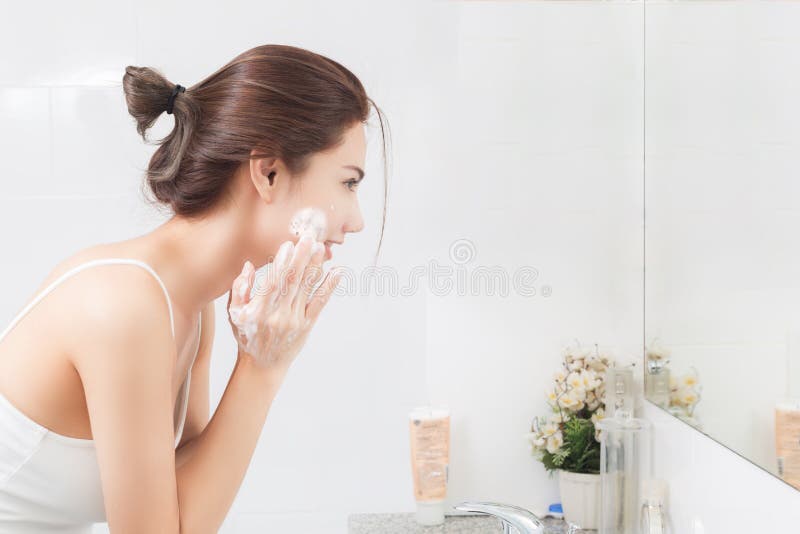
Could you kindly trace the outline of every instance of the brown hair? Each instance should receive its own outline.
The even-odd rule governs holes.
[[[201,82],[190,87],[175,97],[173,107],[175,126],[167,136],[160,140],[146,171],[145,180],[157,203],[169,205],[174,213],[188,217],[199,217],[215,206],[227,192],[227,184],[241,163],[257,158],[280,157],[292,174],[302,174],[307,168],[314,153],[335,147],[344,140],[344,132],[357,122],[367,124],[371,103],[377,112],[382,134],[384,169],[384,196],[383,217],[378,252],[382,242],[385,223],[388,179],[386,133],[383,114],[354,74],[336,61],[304,49],[285,45],[270,44],[255,47],[242,53]],[[166,109],[175,86],[154,68],[128,66],[122,82],[129,113],[136,119],[138,133],[148,142],[146,132]],[[258,150],[251,158],[251,149]]]

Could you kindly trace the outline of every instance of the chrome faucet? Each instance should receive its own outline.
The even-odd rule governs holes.
[[[454,509],[462,511],[475,512],[479,512],[491,515],[500,518],[502,522],[504,534],[542,534],[544,531],[544,525],[540,519],[531,512],[523,508],[513,505],[490,502],[474,502],[468,501],[455,506]]]

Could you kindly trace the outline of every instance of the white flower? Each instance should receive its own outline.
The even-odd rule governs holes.
[[[565,362],[569,364],[575,362],[582,361],[588,357],[591,353],[591,349],[587,347],[573,346],[569,346],[564,349],[562,353],[564,358]]]
[[[578,405],[579,401],[572,396],[572,391],[561,396],[558,400],[558,404],[563,408],[569,410],[573,410]]]
[[[547,422],[542,428],[542,435],[545,437],[549,437],[556,434],[559,430],[557,424],[551,422]]]
[[[671,404],[688,407],[693,405],[699,401],[699,397],[693,389],[689,388],[680,388],[676,391],[671,392],[670,398]]]
[[[600,359],[595,357],[591,357],[587,362],[587,367],[597,372],[603,373],[607,370],[607,365]]]
[[[574,399],[578,401],[586,401],[587,393],[585,389],[581,386],[576,388],[571,391],[571,393]]]
[[[603,408],[599,408],[592,414],[591,419],[592,423],[596,424],[605,417],[605,413]]]
[[[566,377],[566,382],[570,388],[576,388],[583,387],[584,384],[584,380],[580,371],[573,371]]]
[[[544,447],[546,443],[546,439],[539,434],[534,432],[526,433],[526,437],[532,446],[540,449]]]
[[[567,366],[570,371],[578,371],[582,369],[584,364],[583,365],[583,360],[574,359],[570,364],[569,362]]]
[[[555,424],[559,424],[564,422],[568,419],[568,415],[563,412],[557,412],[555,413],[550,415],[549,418],[549,422]]]
[[[659,361],[667,359],[671,352],[666,348],[662,346],[657,342],[654,342],[651,346],[646,349],[646,355],[649,360]]]
[[[546,438],[539,433],[535,432],[530,432],[525,434],[525,438],[529,443],[531,447],[532,451],[545,449],[546,442]]]
[[[565,382],[567,376],[565,372],[562,370],[557,371],[554,376],[555,381],[559,384]]]
[[[585,387],[587,391],[591,391],[599,387],[603,382],[602,378],[599,377],[595,372],[590,369],[583,372],[583,387]]]
[[[563,444],[563,437],[560,431],[554,435],[547,438],[546,449],[549,453],[553,454],[558,451],[558,450]]]
[[[602,351],[598,354],[598,358],[604,363],[607,364],[613,360],[613,356],[611,352],[607,351]]]
[[[697,394],[694,390],[690,389],[683,389],[679,390],[678,394],[680,401],[680,403],[686,406],[691,406],[695,404],[699,399]]]
[[[681,379],[681,385],[685,387],[692,387],[696,385],[697,385],[698,381],[697,377],[695,375],[691,374],[685,374]]]
[[[547,391],[547,401],[551,406],[556,407],[558,398],[561,393],[554,389],[552,389]]]

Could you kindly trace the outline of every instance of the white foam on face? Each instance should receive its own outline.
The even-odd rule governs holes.
[[[311,234],[314,239],[321,242],[327,229],[327,218],[324,212],[318,208],[308,207],[298,211],[292,218],[289,229],[293,235],[300,236],[306,233]]]

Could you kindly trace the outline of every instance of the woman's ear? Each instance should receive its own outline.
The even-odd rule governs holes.
[[[250,160],[250,177],[253,184],[261,197],[269,201],[275,193],[275,189],[276,177],[279,163],[278,158],[259,158]],[[255,149],[251,154],[255,154]]]

